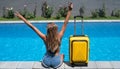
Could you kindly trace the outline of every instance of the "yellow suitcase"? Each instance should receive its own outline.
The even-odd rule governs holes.
[[[69,50],[69,56],[70,62],[72,65],[75,64],[88,64],[89,54],[89,39],[87,35],[84,35],[83,30],[82,28],[82,35],[75,35],[75,33],[74,34],[73,36],[70,36],[69,43],[69,47],[70,45]],[[83,25],[80,27],[83,28]],[[82,22],[83,24],[83,19]],[[76,18],[75,16],[74,18]],[[75,32],[75,30],[73,31]],[[75,22],[76,22],[76,21],[75,20]],[[74,27],[74,29],[75,29],[75,28]]]

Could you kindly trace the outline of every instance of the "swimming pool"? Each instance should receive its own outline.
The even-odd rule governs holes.
[[[42,56],[43,57],[46,50],[45,51],[45,46],[43,41],[37,35],[34,31],[25,24],[23,23],[17,23],[13,24],[8,23],[8,24],[1,23],[0,26],[0,61],[38,61],[42,60]],[[89,36],[90,40],[90,58],[89,56],[90,61],[119,61],[120,59],[120,24],[119,22],[85,22],[84,27],[85,25],[85,34],[87,34]],[[74,32],[73,22],[70,22],[68,25],[64,35],[62,39],[61,50],[60,52],[65,54],[65,61],[68,61],[69,59],[69,36],[73,34]],[[37,27],[45,34],[46,34],[46,27],[47,23],[32,23]],[[79,35],[81,32],[81,23],[77,23],[77,34]],[[61,22],[57,22],[58,28],[59,26],[59,32],[63,23]]]

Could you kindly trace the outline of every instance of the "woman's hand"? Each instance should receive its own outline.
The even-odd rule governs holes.
[[[73,9],[73,4],[71,2],[68,7],[70,11]]]
[[[20,14],[20,13],[16,11],[14,14],[16,14],[14,15],[20,18],[24,17]]]
[[[72,10],[73,8],[73,4],[71,2],[68,7],[68,10],[67,15],[64,21],[64,23],[60,32],[59,33],[59,38],[61,39],[64,33],[68,22],[71,15]]]

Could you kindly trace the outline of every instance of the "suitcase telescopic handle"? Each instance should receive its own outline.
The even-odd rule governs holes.
[[[74,16],[74,35],[76,35],[76,18],[78,17],[82,18],[81,23],[82,21],[81,28],[81,34],[84,35],[84,25],[83,20],[83,16]]]

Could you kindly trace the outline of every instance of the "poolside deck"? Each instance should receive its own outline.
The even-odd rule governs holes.
[[[112,69],[116,69],[120,68],[120,61],[89,61],[88,66],[79,66],[71,67],[68,62],[64,62],[61,67],[57,68],[60,69],[71,69],[69,68],[75,69],[73,68],[78,69],[99,69],[103,68],[106,69],[107,68]],[[7,62],[0,62],[0,69],[41,69],[45,68],[41,66],[41,62],[40,62],[34,61],[36,62],[32,61],[33,62],[29,61],[24,61],[26,62],[20,61],[14,61],[10,62],[6,61]]]

